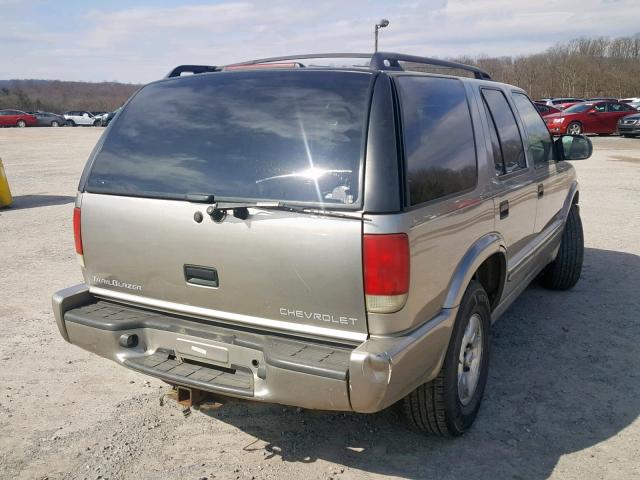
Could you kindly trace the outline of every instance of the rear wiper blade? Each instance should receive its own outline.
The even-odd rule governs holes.
[[[283,202],[279,202],[272,204],[263,204],[257,201],[256,205],[252,205],[252,207],[268,210],[277,210],[286,211],[310,215],[317,215],[340,218],[363,220],[362,216],[344,213],[331,210],[321,209],[298,205],[294,205]]]
[[[227,211],[232,210],[234,216],[243,220],[249,217],[248,208],[255,208],[265,210],[274,210],[285,211],[309,215],[318,215],[339,218],[362,220],[361,216],[334,211],[299,205],[291,204],[284,202],[249,201],[245,202],[224,201],[218,201],[207,209],[207,214],[213,215],[215,211]]]

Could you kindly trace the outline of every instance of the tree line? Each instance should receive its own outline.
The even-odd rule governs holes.
[[[72,110],[101,111],[112,111],[120,107],[141,85],[112,82],[97,83],[42,80],[0,80],[0,109],[16,109],[26,111],[49,111],[59,113]]]
[[[535,99],[546,97],[596,97],[609,96],[617,98],[640,96],[640,33],[634,36],[614,38],[603,37],[581,38],[558,44],[541,53],[515,56],[494,57],[482,56],[476,58],[462,57],[454,59],[459,62],[476,65],[489,73],[495,80],[515,85],[524,89]],[[95,83],[42,80],[0,80],[0,109],[10,108],[31,111],[39,110],[61,112],[70,110],[111,111],[122,105],[141,85],[112,82]],[[443,73],[441,69],[416,65],[415,69]]]
[[[489,73],[494,80],[522,87],[535,99],[549,97],[610,97],[619,98],[640,96],[640,33],[634,36],[614,38],[600,37],[575,39],[565,43],[558,44],[541,53],[511,57],[496,57],[460,58],[455,60],[478,66]]]

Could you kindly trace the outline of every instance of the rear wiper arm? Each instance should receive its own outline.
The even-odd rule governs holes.
[[[340,212],[329,210],[289,204],[284,202],[279,202],[271,204],[261,204],[259,201],[256,205],[252,205],[252,207],[268,210],[277,210],[286,211],[310,215],[319,215],[338,218],[342,218],[359,220],[363,220],[363,217],[357,215],[352,215]]]
[[[284,202],[231,202],[220,201],[213,204],[207,208],[207,214],[221,218],[221,214],[226,214],[227,211],[232,210],[235,217],[244,220],[248,218],[249,215],[248,208],[255,208],[265,210],[278,210],[310,215],[319,215],[340,218],[362,220],[362,216],[350,215],[345,213],[291,204]]]

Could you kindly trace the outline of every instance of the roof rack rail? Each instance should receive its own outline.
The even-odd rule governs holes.
[[[473,73],[476,79],[492,80],[490,75],[480,68],[460,63],[426,57],[387,52],[377,52],[373,54],[359,53],[326,53],[293,55],[258,59],[225,65],[222,69],[229,67],[236,67],[285,61],[304,59],[327,58],[361,58],[370,59],[369,64],[369,68],[380,70],[390,70],[401,71],[405,70],[398,62],[406,62],[427,65],[431,65],[448,68],[468,71]]]
[[[376,52],[371,56],[370,68],[382,70],[395,69],[399,69],[403,70],[399,63],[400,61],[426,65],[431,65],[468,71],[473,73],[476,79],[491,80],[490,74],[477,67],[461,63],[432,58],[388,52]]]
[[[179,65],[172,70],[167,74],[165,78],[179,77],[184,73],[190,73],[195,74],[219,71],[219,67],[208,65]]]

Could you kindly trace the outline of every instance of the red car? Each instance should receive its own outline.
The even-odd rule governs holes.
[[[550,132],[555,135],[570,134],[584,134],[588,133],[601,134],[612,134],[616,132],[617,124],[619,119],[635,111],[632,107],[620,102],[585,102],[576,104],[561,112],[545,116],[544,119]]]
[[[576,104],[580,103],[582,102],[578,102],[570,101],[572,102],[567,102],[555,104],[555,107],[560,110],[562,111]]]
[[[0,126],[12,126],[21,127],[32,126],[36,126],[37,122],[37,118],[33,115],[28,114],[24,112],[16,110],[0,110]]]
[[[542,117],[544,117],[548,115],[561,112],[561,110],[553,106],[547,105],[543,103],[535,102],[535,106],[538,111]]]

